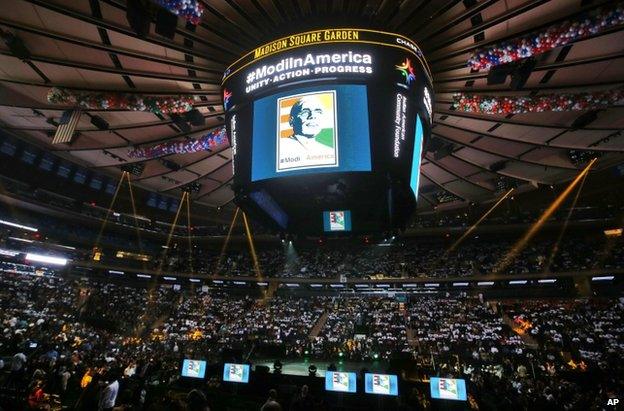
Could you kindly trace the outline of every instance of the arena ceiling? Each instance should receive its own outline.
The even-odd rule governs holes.
[[[441,152],[428,151],[422,167],[420,210],[493,200],[500,195],[500,181],[527,189],[564,182],[574,177],[582,167],[569,159],[569,149],[597,151],[602,154],[595,169],[603,169],[623,162],[624,140],[619,133],[624,127],[624,108],[618,106],[598,110],[594,119],[580,128],[572,125],[583,112],[534,113],[502,116],[462,113],[451,109],[452,94],[458,92],[519,95],[600,90],[621,87],[624,82],[624,33],[621,26],[537,56],[536,65],[522,90],[512,92],[508,78],[504,84],[487,86],[487,70],[472,71],[465,62],[476,48],[519,36],[613,1],[574,0],[258,0],[202,0],[206,9],[198,26],[187,25],[180,17],[173,41],[155,33],[153,24],[149,35],[141,39],[135,35],[126,18],[126,0],[13,0],[0,2],[0,28],[21,38],[31,55],[27,61],[16,58],[4,43],[0,47],[0,126],[11,133],[88,167],[118,176],[121,164],[145,162],[144,171],[134,180],[145,188],[177,196],[181,186],[197,181],[202,188],[191,196],[196,202],[213,207],[233,207],[231,149],[165,157],[181,167],[174,171],[159,159],[143,161],[129,158],[128,149],[186,136],[197,137],[224,123],[220,84],[222,70],[247,51],[292,29],[297,30],[299,21],[362,21],[368,26],[406,34],[421,46],[433,72],[436,96],[433,133]],[[185,134],[169,118],[144,112],[89,110],[82,116],[77,128],[80,133],[71,145],[51,145],[51,135],[56,127],[48,119],[58,119],[66,107],[47,103],[46,93],[55,86],[91,91],[120,91],[147,94],[186,94],[195,97],[195,106],[205,118],[205,124]],[[110,130],[99,130],[90,123],[94,114],[109,122]]]

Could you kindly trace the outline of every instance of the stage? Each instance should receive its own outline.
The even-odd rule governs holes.
[[[308,368],[312,363],[317,367],[317,371],[316,375],[320,377],[324,377],[328,367],[332,362],[330,361],[312,360],[305,359],[301,360],[280,360],[282,364],[282,374],[289,375],[308,376]],[[363,369],[374,372],[385,373],[387,366],[387,362],[380,361],[366,362],[338,361],[333,363],[336,367],[337,371],[341,371],[358,372]],[[260,359],[253,362],[253,369],[258,366],[268,366],[272,374],[273,370],[273,364],[276,359]]]

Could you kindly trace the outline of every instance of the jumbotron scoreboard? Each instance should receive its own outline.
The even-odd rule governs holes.
[[[420,48],[405,36],[365,29],[332,28],[293,34],[258,47],[234,62],[224,73],[222,87],[226,127],[232,145],[235,201],[238,206],[277,231],[304,234],[341,233],[371,233],[403,228],[417,203],[421,157],[431,132],[433,97],[431,74]]]

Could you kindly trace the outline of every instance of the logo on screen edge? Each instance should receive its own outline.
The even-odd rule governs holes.
[[[394,66],[396,67],[396,68],[402,75],[405,79],[405,84],[409,85],[416,79],[413,66],[410,59],[406,58],[404,62],[402,64]]]
[[[228,91],[227,89],[223,89],[223,101],[224,109],[227,110],[228,110],[229,107],[228,107],[230,99],[232,96],[232,92]]]

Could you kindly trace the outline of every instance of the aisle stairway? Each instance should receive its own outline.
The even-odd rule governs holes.
[[[311,339],[317,337],[324,326],[326,322],[329,315],[329,314],[326,310],[319,318],[315,324],[312,328],[309,334],[309,338]]]
[[[414,329],[411,328],[407,328],[406,331],[407,340],[409,347],[414,348],[416,348],[418,344],[418,341],[415,335]]]

